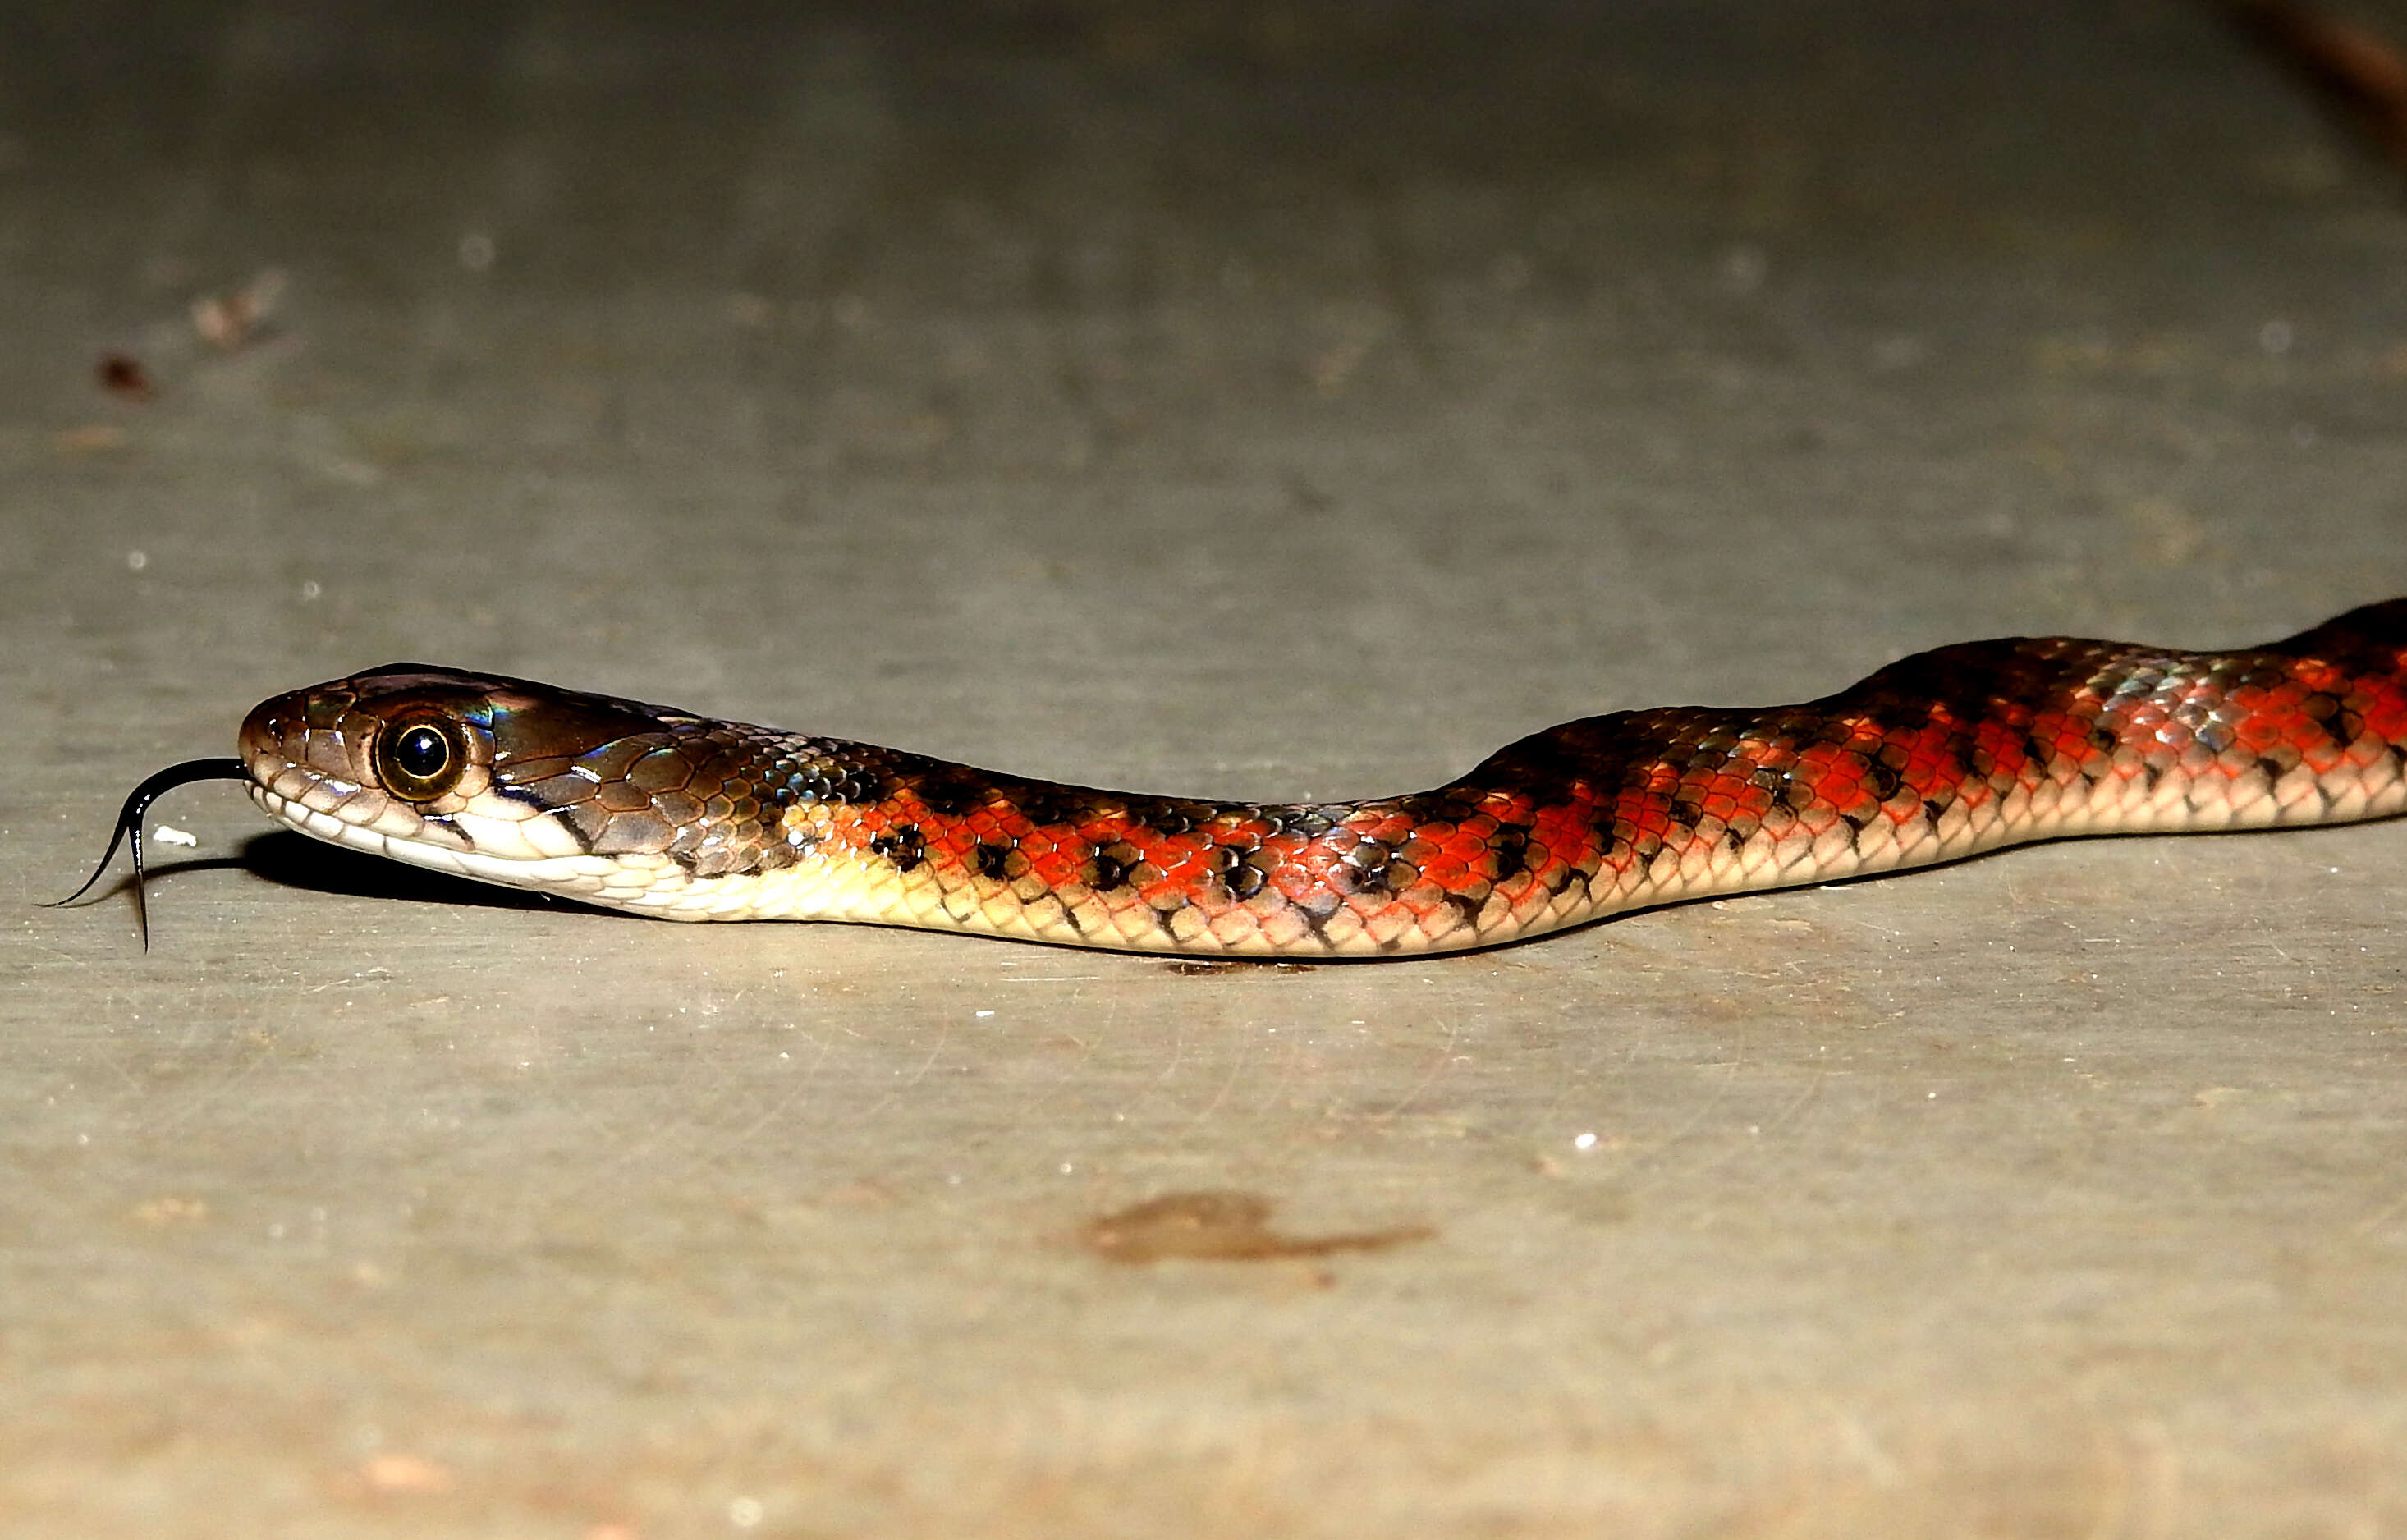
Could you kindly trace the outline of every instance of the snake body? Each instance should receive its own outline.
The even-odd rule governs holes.
[[[203,762],[182,778],[241,771],[263,809],[303,834],[459,875],[677,920],[788,919],[880,922],[1131,950],[1259,957],[1368,957],[1446,951],[1514,941],[1642,906],[1930,864],[2015,843],[2078,834],[2323,823],[2387,816],[2407,806],[2407,598],[2360,608],[2282,642],[2206,653],[2073,638],[2011,638],[1954,645],[1905,658],[1819,701],[1761,708],[1669,707],[1585,718],[1524,737],[1434,791],[1359,802],[1260,806],[1130,794],[998,775],[937,759],[513,679],[402,663],[263,701],[242,724],[239,762]]]

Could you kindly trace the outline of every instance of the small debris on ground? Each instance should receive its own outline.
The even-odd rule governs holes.
[[[96,367],[96,375],[101,387],[113,394],[135,400],[150,400],[157,394],[156,386],[149,371],[139,359],[126,352],[112,351],[102,354]]]
[[[271,267],[261,270],[244,287],[229,293],[203,295],[192,302],[191,313],[194,331],[206,341],[226,351],[236,351],[251,340],[255,332],[272,314],[286,289],[287,278],[281,269]]]
[[[1290,1236],[1274,1232],[1267,1223],[1274,1204],[1256,1194],[1224,1191],[1196,1191],[1164,1195],[1090,1220],[1078,1233],[1082,1244],[1109,1260],[1132,1263],[1169,1259],[1246,1261],[1324,1256],[1338,1251],[1380,1249],[1432,1236],[1434,1229],[1422,1225],[1320,1236]]]

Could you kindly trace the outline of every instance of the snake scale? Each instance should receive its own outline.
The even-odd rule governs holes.
[[[2358,608],[2295,636],[2257,648],[2207,653],[2059,637],[1968,642],[1910,656],[1818,701],[1762,708],[1666,707],[1583,718],[1522,738],[1436,790],[1360,802],[1259,806],[1129,794],[1011,777],[912,754],[507,678],[402,663],[263,701],[241,725],[238,758],[190,762],[154,775],[127,799],[117,834],[133,837],[139,900],[141,813],[162,791],[196,779],[238,778],[270,817],[307,835],[446,872],[667,918],[862,920],[1129,950],[1280,958],[1393,956],[1486,948],[1653,905],[1921,866],[2021,842],[2082,834],[2323,823],[2383,817],[2407,806],[2407,598]]]

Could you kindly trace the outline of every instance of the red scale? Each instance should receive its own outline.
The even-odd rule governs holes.
[[[1628,762],[1641,778],[1608,801],[1575,772],[1549,785],[1446,787],[1480,809],[1460,820],[1416,822],[1409,798],[1335,810],[1342,821],[1315,837],[1250,807],[1222,809],[1176,835],[1152,827],[1153,802],[1104,799],[1070,824],[1040,828],[997,795],[963,817],[944,818],[907,790],[886,803],[819,817],[842,840],[866,848],[905,823],[919,826],[926,860],[945,873],[979,870],[981,846],[1011,845],[1037,882],[1066,892],[1090,886],[1097,848],[1127,862],[1126,882],[1098,900],[1122,914],[1140,902],[1162,913],[1190,905],[1217,935],[1275,931],[1294,919],[1288,905],[1325,906],[1334,894],[1374,938],[1392,938],[1416,927],[1433,939],[1460,929],[1464,903],[1531,919],[1549,911],[1571,873],[1621,850],[1646,848],[1650,868],[1676,867],[1738,840],[1822,840],[1844,819],[1861,827],[1882,813],[1896,824],[1921,818],[1934,795],[1975,808],[2086,773],[2131,779],[2154,770],[2222,785],[2295,761],[2326,775],[2372,762],[2407,736],[2407,682],[2308,657],[2247,669],[2248,682],[2221,687],[2231,668],[2092,665],[2051,697],[1989,700],[1962,719],[1941,705],[1871,695],[1825,721],[1790,707],[1700,726],[1695,712],[1671,713],[1656,749]],[[639,765],[671,797],[719,791],[669,757]],[[1226,875],[1232,850],[1265,870],[1267,880],[1250,900],[1235,899]],[[2363,729],[2356,743],[2334,742],[2335,714],[2310,715],[2307,701],[2321,692]],[[1386,884],[1360,891],[1367,845],[1388,857]],[[1520,846],[1517,866],[1499,880],[1500,835],[1509,829]]]

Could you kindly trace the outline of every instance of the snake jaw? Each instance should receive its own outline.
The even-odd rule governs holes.
[[[398,664],[263,701],[244,720],[239,741],[253,802],[278,822],[328,843],[487,882],[561,892],[608,905],[623,905],[691,877],[669,847],[693,838],[683,796],[707,724],[675,710],[605,697],[575,695],[506,677],[465,675],[418,664]],[[394,734],[432,725],[461,756],[439,780],[408,795],[393,785]]]
[[[494,720],[511,681],[478,678],[416,665],[397,665],[271,699],[252,709],[240,731],[241,754],[253,785],[253,800],[280,823],[333,843],[442,867],[471,852],[500,862],[544,860],[587,853],[581,841],[542,806],[512,794],[500,783]],[[438,729],[451,761],[437,777],[395,787],[395,737],[432,726]]]
[[[855,889],[876,892],[877,873],[918,863],[919,845],[906,830],[878,844],[814,881],[799,881],[804,869],[825,864],[817,847],[833,834],[835,810],[880,795],[880,763],[908,757],[861,749],[819,763],[816,740],[693,716],[674,708],[406,663],[280,696],[256,706],[242,728],[242,748],[254,802],[278,822],[323,841],[494,884],[528,888],[677,919],[704,920],[739,914],[850,912]],[[458,780],[428,799],[399,794],[387,773],[392,734],[433,724],[463,749]]]

